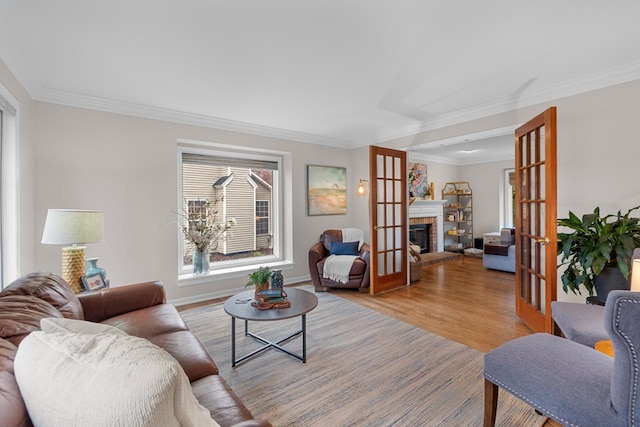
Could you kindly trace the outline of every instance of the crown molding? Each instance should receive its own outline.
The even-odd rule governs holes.
[[[421,133],[427,131],[457,124],[511,111],[518,108],[522,108],[571,96],[615,85],[640,79],[640,60],[627,64],[552,85],[515,97],[506,98],[489,102],[476,106],[444,114],[419,124],[412,125],[396,132],[385,135],[380,142],[388,141]]]
[[[177,123],[204,127],[268,137],[343,148],[354,148],[352,142],[317,135],[232,120],[174,110],[127,102],[83,95],[48,89],[41,89],[35,98],[39,101],[126,115]]]

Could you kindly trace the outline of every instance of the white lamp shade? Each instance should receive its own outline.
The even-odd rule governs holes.
[[[42,238],[41,243],[46,244],[59,244],[63,245],[76,244],[95,243],[102,242],[104,237],[104,227],[103,212],[90,210],[54,209],[49,209],[47,215]]]
[[[640,259],[634,259],[632,264],[631,287],[631,291],[638,292],[640,292]]]

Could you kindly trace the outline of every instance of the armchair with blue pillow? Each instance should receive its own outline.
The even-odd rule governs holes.
[[[334,229],[324,231],[317,242],[309,249],[308,258],[310,275],[316,292],[323,292],[333,288],[356,288],[361,292],[369,292],[369,280],[370,246],[362,240],[362,230],[348,228],[343,230]]]

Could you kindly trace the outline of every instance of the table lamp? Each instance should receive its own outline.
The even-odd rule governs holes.
[[[640,259],[634,259],[632,263],[631,286],[631,291],[636,292],[640,292]]]
[[[64,209],[49,209],[47,215],[41,243],[50,244],[69,245],[62,248],[62,277],[76,293],[83,291],[83,287],[81,283],[81,278],[84,274],[85,265],[83,244],[103,242],[104,229],[103,213],[99,211]]]

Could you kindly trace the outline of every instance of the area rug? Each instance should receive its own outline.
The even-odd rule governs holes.
[[[329,293],[318,293],[319,306],[307,315],[307,364],[303,363],[284,353],[270,349],[232,368],[230,364],[230,346],[231,320],[220,304],[191,309],[180,313],[214,358],[222,375],[256,418],[267,420],[276,427],[287,426],[481,426],[483,415],[483,353],[373,311]],[[497,426],[541,426],[547,418],[535,414],[533,409],[507,393],[500,391]],[[250,331],[272,338],[284,337],[300,328],[300,318],[271,322],[250,322]],[[243,355],[261,346],[243,333],[243,322],[236,322],[237,355]],[[294,338],[284,346],[298,354],[301,350],[301,338]]]

